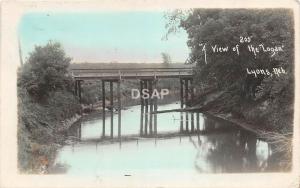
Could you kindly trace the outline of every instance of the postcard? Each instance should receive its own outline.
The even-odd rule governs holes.
[[[1,159],[1,187],[281,187],[299,187],[299,96],[299,2],[295,1],[195,1],[184,1],[74,1],[25,1],[1,2]]]

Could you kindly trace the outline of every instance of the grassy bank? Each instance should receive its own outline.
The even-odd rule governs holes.
[[[293,112],[294,108],[293,99],[293,95],[287,91],[283,91],[271,97],[266,97],[262,98],[258,97],[254,99],[250,100],[245,99],[237,94],[233,88],[230,88],[226,90],[220,89],[208,89],[198,93],[197,100],[192,102],[193,107],[207,112],[221,116],[225,118],[244,123],[259,131],[268,132],[289,133],[293,131]]]
[[[64,135],[64,130],[68,129],[72,123],[79,118],[80,108],[79,104],[72,94],[66,91],[61,91],[53,93],[48,99],[47,101],[42,104],[38,103],[31,99],[26,90],[22,88],[18,88],[18,97],[19,101],[18,108],[19,109],[18,114],[18,167],[21,172],[36,173],[42,173],[44,168],[48,166],[53,162],[57,148],[59,148],[66,138]]]
[[[68,67],[70,63],[71,59],[65,55],[64,51],[59,43],[54,43],[50,42],[44,46],[36,46],[34,50],[30,55],[25,64],[20,67],[18,71],[17,90],[18,88],[18,167],[21,172],[36,173],[46,173],[48,166],[54,161],[56,150],[65,141],[64,131],[70,127],[70,125],[78,119],[81,112],[81,107],[77,98],[73,95],[74,82],[68,72]]]

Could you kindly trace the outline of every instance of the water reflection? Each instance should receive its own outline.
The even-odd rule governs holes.
[[[123,127],[122,136],[127,138],[128,137],[161,137],[176,136],[202,133],[216,132],[227,131],[236,127],[231,124],[226,122],[220,123],[212,118],[205,115],[201,113],[191,112],[170,112],[172,113],[157,114],[159,120],[157,134],[140,134],[139,126],[133,121],[124,119],[123,123]],[[100,135],[102,134],[102,122],[100,118],[97,120],[86,120],[77,122],[74,126],[73,125],[67,135],[75,137],[79,140],[87,140],[91,139],[96,140],[104,140]],[[108,138],[109,133],[107,133],[105,138]],[[185,126],[183,127],[183,123]]]
[[[280,171],[279,164],[281,157],[274,153],[268,143],[258,139],[255,135],[247,131],[243,130],[228,122],[199,113],[172,112],[157,115],[158,120],[157,129],[158,134],[153,138],[148,138],[140,137],[140,129],[139,118],[135,118],[139,112],[139,108],[131,107],[122,114],[128,114],[122,120],[122,145],[117,141],[109,140],[101,140],[101,133],[102,123],[101,119],[85,120],[72,127],[69,136],[73,138],[78,138],[72,144],[64,146],[58,153],[56,161],[59,164],[65,164],[69,167],[66,173],[71,174],[93,175],[113,174],[143,173],[155,170],[159,170],[166,173],[171,171],[176,172],[184,170],[187,173],[195,174],[204,173],[218,173],[249,172]],[[172,105],[160,106],[161,110],[176,106],[178,104],[170,104]]]
[[[156,145],[154,139],[133,140],[122,143],[122,148],[117,145],[109,142],[105,143],[99,142],[82,143],[80,142],[63,147],[58,153],[56,162],[60,164],[64,164],[68,166],[67,174],[82,175],[99,175],[116,174],[120,175],[125,174],[137,174],[146,173],[157,170],[161,170],[162,176],[166,173],[183,171],[188,174],[211,173],[238,172],[255,172],[268,171],[272,168],[278,170],[277,163],[273,163],[269,161],[271,152],[268,152],[268,143],[260,141],[251,135],[245,134],[237,130],[232,132],[220,133],[189,135],[183,136],[180,142],[178,137],[166,139],[156,139]]]
[[[122,137],[134,136],[145,137],[168,136],[168,134],[172,135],[205,133],[215,131],[224,131],[232,129],[232,125],[228,123],[224,122],[220,123],[212,118],[205,115],[201,113],[191,112],[173,112],[157,114],[157,131],[153,132],[155,134],[141,134],[140,126],[140,122],[136,115],[136,111],[138,111],[137,105],[123,111],[124,116],[122,120]],[[81,140],[98,139],[102,139],[102,120],[100,119],[101,115],[98,115],[99,119],[92,118],[92,121],[86,118],[72,127],[69,132],[69,136],[74,136]],[[105,127],[105,135],[107,139],[110,135],[110,127],[109,125]],[[174,108],[175,104],[167,105],[161,107],[162,110],[170,108]]]
[[[223,134],[213,135],[209,136],[204,143],[199,137],[197,143],[191,138],[191,142],[195,143],[193,145],[197,148],[198,152],[196,156],[195,166],[199,172],[206,172],[208,169],[203,169],[201,164],[203,161],[203,151],[205,151],[205,158],[209,163],[211,172],[237,172],[241,171],[246,172],[256,171],[260,171],[264,170],[257,165],[256,142],[258,141],[255,136],[248,132],[240,131],[235,131],[230,134]]]

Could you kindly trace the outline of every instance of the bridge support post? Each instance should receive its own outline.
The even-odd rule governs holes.
[[[121,92],[120,88],[121,80],[118,80],[117,85],[118,105],[118,137],[120,140],[121,143]]]
[[[190,79],[191,87],[191,100],[193,101],[195,97],[194,89],[194,85],[193,78]]]
[[[108,82],[110,83],[110,108],[111,122],[111,128],[110,137],[113,138],[113,112],[114,108],[113,99],[113,81]]]
[[[193,80],[191,77],[190,82],[190,87],[191,97],[191,101],[194,101],[194,91]],[[193,133],[195,129],[194,128],[194,114],[195,113],[191,112],[191,130]]]
[[[183,80],[184,79],[180,78],[180,106],[182,110],[184,107],[184,103],[183,99],[184,101],[183,94]],[[183,112],[180,112],[180,132],[183,132]]]
[[[78,82],[79,86],[78,84],[79,92],[79,101],[81,104],[82,100],[82,94],[81,81]]]
[[[154,116],[154,134],[157,135],[157,105],[158,99],[157,96],[154,100],[154,113],[155,111]],[[155,78],[154,83],[154,89],[156,89],[157,85],[157,81]]]
[[[148,101],[149,103],[148,99],[144,99],[145,101],[145,135],[148,135]],[[148,89],[148,82],[146,79],[144,83],[145,85],[144,84],[145,87],[144,88]]]
[[[78,90],[77,86],[77,82],[79,81],[75,80],[74,89],[74,95],[77,96],[77,88]]]
[[[185,81],[185,100],[184,98],[185,107],[187,107],[188,95],[188,80],[187,79],[183,80]],[[185,116],[186,120],[185,119],[186,125],[186,130],[188,133],[189,129],[189,121],[188,123],[189,119],[188,114],[189,113],[185,112]]]
[[[102,113],[102,136],[104,139],[105,135],[105,110],[106,106],[105,101],[106,103],[105,97],[106,99],[105,92],[105,82],[106,81],[102,80],[102,110],[103,108]]]
[[[141,109],[140,124],[140,134],[142,137],[143,133],[143,129],[144,119],[143,120],[144,116],[144,100],[141,96],[140,100],[141,98]],[[142,80],[140,80],[140,92],[141,94],[144,87],[144,81]]]
[[[150,115],[149,113],[150,117],[149,126],[149,131],[150,135],[153,135],[153,100],[151,96],[150,97],[150,107],[149,105],[150,109]],[[153,80],[149,80],[149,94],[150,92],[152,96],[153,88]]]

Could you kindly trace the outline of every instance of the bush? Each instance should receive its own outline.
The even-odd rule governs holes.
[[[19,72],[18,86],[24,87],[32,98],[40,102],[49,95],[52,91],[61,90],[66,90],[71,91],[73,83],[71,78],[68,72],[68,67],[72,58],[66,57],[66,56],[64,51],[59,43],[54,43],[50,42],[44,46],[36,46],[34,51],[30,55],[28,60]]]

